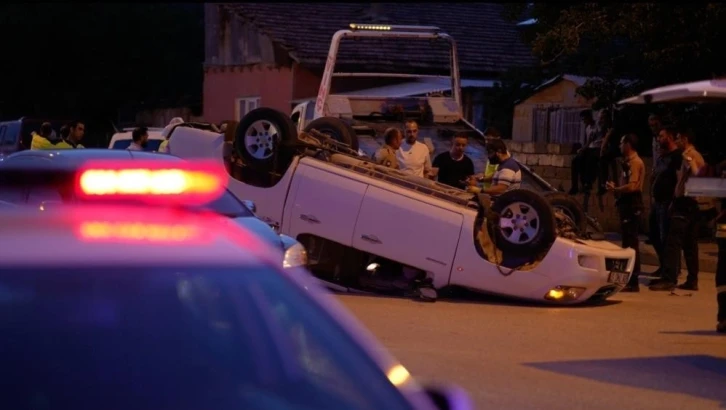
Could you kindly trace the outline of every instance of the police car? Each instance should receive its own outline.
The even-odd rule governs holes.
[[[77,202],[79,198],[69,189],[76,171],[89,159],[108,161],[121,160],[147,162],[162,161],[168,165],[185,162],[179,158],[168,155],[126,150],[84,149],[82,150],[28,150],[15,153],[0,160],[0,169],[6,169],[2,182],[3,190],[0,194],[0,201],[39,207],[44,209],[61,204]],[[203,207],[231,218],[240,225],[253,232],[269,244],[284,249],[282,263],[286,268],[307,264],[307,254],[303,245],[293,238],[286,235],[279,235],[267,224],[257,218],[254,213],[255,204],[250,201],[243,202],[239,200],[225,188],[223,194]]]
[[[299,268],[281,269],[278,249],[269,246],[257,234],[212,211],[189,209],[211,203],[225,194],[226,171],[200,162],[90,161],[78,168],[70,188],[80,203],[43,210],[24,206],[0,210],[0,239],[3,244],[0,268],[0,357],[6,377],[0,388],[0,408],[151,409],[198,409],[221,408],[260,409],[470,409],[470,401],[460,389],[421,388],[402,365],[393,359],[340,305]]]

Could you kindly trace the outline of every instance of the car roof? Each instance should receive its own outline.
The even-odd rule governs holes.
[[[146,208],[140,213],[138,207],[125,206],[77,205],[45,210],[33,207],[0,208],[0,240],[3,249],[0,263],[4,266],[70,266],[127,265],[149,266],[226,265],[249,264],[279,266],[280,251],[266,244],[254,234],[236,224],[230,219],[211,213],[196,213],[166,208],[158,209]]]
[[[99,149],[93,148],[87,149],[72,149],[50,150],[26,150],[14,153],[4,158],[4,162],[11,162],[15,164],[14,158],[29,157],[39,157],[44,158],[50,161],[54,164],[61,164],[70,167],[79,167],[84,161],[99,159],[119,160],[138,159],[149,159],[167,161],[180,161],[183,159],[167,154],[142,151],[122,150],[115,150],[104,148]]]

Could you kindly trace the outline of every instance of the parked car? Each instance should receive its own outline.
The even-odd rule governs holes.
[[[257,234],[221,215],[191,209],[224,195],[225,174],[217,168],[188,163],[138,159],[121,161],[89,161],[79,171],[71,187],[85,201],[53,209],[18,207],[0,211],[0,239],[3,244],[0,268],[0,357],[7,377],[0,388],[0,408],[51,407],[85,409],[197,409],[222,408],[259,409],[346,409],[471,410],[469,398],[460,388],[422,388],[399,362],[389,355],[355,319],[301,268],[281,269],[278,249],[269,245]],[[59,171],[58,165],[35,162],[35,170]],[[14,182],[14,170],[0,166],[0,177]],[[138,204],[126,202],[128,195]]]

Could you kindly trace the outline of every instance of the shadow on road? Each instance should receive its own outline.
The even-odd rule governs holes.
[[[552,309],[553,308],[568,308],[572,309],[591,308],[602,308],[610,306],[614,306],[623,302],[619,300],[610,300],[595,302],[587,302],[576,305],[561,305],[540,303],[532,301],[519,300],[503,296],[482,294],[459,288],[448,288],[444,291],[440,292],[439,297],[436,303],[478,304],[509,306]],[[421,302],[421,300],[415,297],[410,297],[391,294],[376,294],[364,292],[346,292],[331,290],[335,294],[350,296],[359,296],[385,298],[410,299],[413,302]]]
[[[719,333],[714,330],[708,331],[710,330],[693,330],[689,331],[662,331],[658,333],[665,334],[684,335],[705,336],[709,336],[722,337],[726,338],[726,334],[722,333]]]
[[[681,356],[642,358],[593,360],[529,363],[524,365],[542,370],[579,377],[586,378],[602,382],[673,393],[678,393],[710,400],[718,401],[722,407],[726,407],[726,359],[707,355],[686,355]]]

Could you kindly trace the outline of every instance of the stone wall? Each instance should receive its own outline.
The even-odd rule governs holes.
[[[514,157],[556,188],[566,192],[571,188],[571,163],[573,156],[573,146],[569,144],[550,144],[507,141],[507,147]],[[618,216],[613,195],[607,192],[602,198],[602,210],[600,206],[599,200],[595,187],[589,199],[588,213],[599,221],[606,232],[620,232]],[[650,158],[643,158],[646,166],[646,182],[644,186],[644,201],[646,208],[641,225],[643,232],[647,231],[647,217],[649,210],[649,181],[652,162]],[[580,203],[584,203],[584,195],[579,193],[576,197]]]

